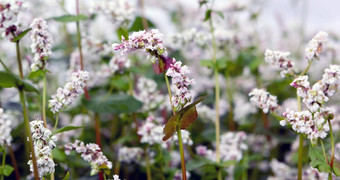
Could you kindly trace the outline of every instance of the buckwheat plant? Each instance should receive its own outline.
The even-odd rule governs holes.
[[[315,35],[315,36],[308,44],[305,51],[305,57],[308,62],[308,67],[300,74],[295,74],[293,69],[294,62],[288,59],[289,52],[285,52],[266,50],[265,55],[265,60],[270,63],[282,69],[281,75],[285,77],[288,73],[295,78],[289,85],[296,88],[297,94],[298,111],[286,109],[283,113],[283,117],[278,116],[275,111],[278,107],[276,97],[271,95],[263,90],[255,89],[249,94],[251,96],[250,101],[263,110],[264,113],[271,111],[274,116],[279,119],[282,126],[289,126],[296,132],[299,134],[298,167],[298,179],[309,177],[308,173],[302,174],[302,158],[303,138],[306,137],[310,140],[311,145],[310,150],[311,166],[318,169],[320,172],[324,171],[329,173],[329,179],[332,179],[332,175],[333,173],[337,174],[337,169],[334,169],[334,141],[331,121],[335,115],[335,109],[327,107],[325,103],[329,101],[332,96],[336,93],[340,82],[340,66],[336,65],[331,65],[325,69],[321,79],[312,86],[310,84],[308,75],[305,75],[308,71],[314,59],[319,59],[327,39],[327,33],[321,31]],[[330,169],[326,171],[315,165],[315,156],[313,153],[318,142],[321,144],[326,165],[325,166]],[[329,159],[326,154],[323,142],[328,134],[330,134],[331,146],[332,151]],[[305,110],[302,110],[301,99],[305,106]],[[296,178],[293,174],[288,176]]]

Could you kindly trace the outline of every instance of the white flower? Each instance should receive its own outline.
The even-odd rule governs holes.
[[[106,156],[103,153],[100,148],[97,144],[91,143],[85,145],[84,142],[80,141],[81,140],[76,140],[73,144],[71,143],[65,145],[65,152],[68,156],[70,153],[70,151],[74,150],[78,153],[81,153],[81,157],[86,161],[90,163],[91,167],[91,175],[98,174],[103,167],[103,165],[105,165],[105,169],[112,169],[112,162],[108,160]]]
[[[142,112],[143,111],[147,111],[152,110],[156,108],[160,105],[161,105],[165,98],[160,92],[157,88],[157,84],[154,80],[143,77],[142,77],[138,79],[138,80],[135,93],[134,92],[134,97],[142,102],[143,102]]]
[[[18,19],[18,15],[21,10],[23,6],[23,2],[22,1],[6,0],[1,0],[0,3],[0,32],[2,33],[2,37],[6,37],[13,34],[14,33],[16,36],[18,31],[19,33]]]
[[[118,73],[117,72],[122,74],[124,71],[125,70],[129,69],[131,65],[130,60],[125,57],[117,57],[113,56],[109,63],[109,66],[112,74]]]
[[[114,176],[113,174],[113,180],[120,180],[119,175],[115,174]]]
[[[51,96],[52,98],[49,102],[49,108],[50,106],[52,112],[55,113],[59,112],[60,110],[73,103],[74,100],[80,95],[84,93],[84,87],[86,86],[86,82],[89,78],[88,72],[84,71],[80,71],[72,73],[72,81],[65,84],[64,88],[58,88],[56,94]]]
[[[37,164],[39,175],[39,177],[45,176],[49,174],[54,173],[55,169],[55,164],[52,158],[51,159],[52,153],[52,149],[56,147],[55,142],[53,142],[57,140],[56,136],[52,136],[52,132],[48,129],[44,127],[44,124],[42,120],[35,120],[30,122],[30,125],[31,129],[34,148]],[[33,165],[32,160],[28,160],[28,165],[30,165],[30,171],[34,172],[33,171]]]
[[[283,77],[293,69],[294,64],[290,59],[289,61],[288,57],[290,54],[289,52],[275,51],[273,51],[269,49],[268,48],[265,52],[265,61],[272,64],[273,66],[274,64],[277,68],[282,69],[281,76]]]
[[[10,146],[11,144],[12,139],[11,132],[12,128],[11,127],[11,121],[8,116],[9,115],[5,114],[3,109],[1,107],[0,109],[0,146],[4,147],[5,146]]]
[[[132,148],[127,147],[123,147],[119,149],[118,156],[118,160],[121,162],[130,163],[134,162],[135,163],[139,163],[141,159],[143,152],[143,150],[142,149],[138,147]]]
[[[31,69],[32,71],[36,71],[39,69],[43,69],[46,67],[47,63],[47,58],[51,55],[52,51],[51,52],[52,44],[52,39],[51,35],[47,30],[47,25],[46,21],[41,18],[38,18],[33,20],[32,24],[30,26],[32,29],[31,34],[31,38],[32,42],[31,47],[32,53],[34,53],[33,61],[34,61],[31,65]]]
[[[249,94],[250,97],[251,95],[250,101],[258,107],[262,109],[264,113],[268,113],[271,109],[271,111],[275,110],[278,106],[277,101],[277,97],[272,95],[268,92],[263,89],[259,89],[255,88]]]
[[[310,40],[305,50],[305,55],[307,60],[310,61],[314,58],[319,58],[320,55],[322,51],[324,45],[325,45],[328,35],[328,34],[322,31],[320,31],[314,36],[312,40]]]

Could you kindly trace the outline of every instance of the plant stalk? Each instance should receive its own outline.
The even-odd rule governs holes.
[[[146,159],[146,166],[147,180],[152,180],[151,172],[150,165],[150,161],[148,151],[148,147],[145,152],[146,156],[145,159],[146,157],[145,161]]]
[[[299,134],[299,142],[298,157],[298,180],[302,180],[302,165],[303,149],[303,135],[301,134]],[[299,113],[301,110],[301,100],[300,96],[297,95],[297,99],[298,109]]]
[[[20,175],[17,163],[15,156],[15,155],[11,146],[8,146],[9,153],[11,158],[12,164],[14,168],[16,177],[16,180],[20,180]]]
[[[4,147],[2,157],[2,167],[4,170],[5,165],[6,155],[6,151]],[[4,173],[2,173],[1,176],[1,180],[4,180]]]
[[[334,143],[333,132],[331,123],[329,119],[328,118],[328,123],[330,128],[330,132],[331,144],[331,150],[332,152],[330,165],[332,169],[333,166],[334,158]]]
[[[43,88],[43,102],[42,104],[43,118],[45,128],[47,128],[46,115],[46,85],[47,87],[46,78],[46,72],[44,72],[43,79],[43,85],[44,83]]]

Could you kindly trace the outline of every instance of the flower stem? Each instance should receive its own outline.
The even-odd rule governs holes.
[[[99,147],[102,148],[101,145],[101,141],[100,126],[100,120],[98,112],[97,114],[96,112],[94,117],[95,119],[95,128],[96,132],[95,130],[96,140],[96,145],[97,143]]]
[[[2,159],[2,167],[4,170],[5,165],[6,155],[6,151],[4,147],[3,152],[2,156],[3,154]],[[1,176],[1,180],[4,180],[4,173],[2,173]]]
[[[302,180],[302,165],[303,149],[303,136],[301,133],[299,136],[299,142],[298,157],[298,180]],[[297,99],[298,109],[299,113],[301,110],[301,97],[297,95]]]
[[[15,170],[16,180],[20,180],[20,175],[17,163],[15,156],[15,153],[14,155],[13,150],[11,146],[8,146],[9,153],[11,158],[12,164]]]
[[[330,165],[332,169],[333,166],[334,158],[334,141],[332,127],[330,120],[331,119],[328,119],[328,123],[330,128],[330,132],[331,144],[331,150],[332,152]]]
[[[177,130],[179,145],[181,157],[181,163],[182,175],[182,179],[185,180],[187,179],[186,174],[185,157],[184,158],[183,144],[182,139],[180,126],[177,126]],[[168,78],[165,73],[164,71],[164,75],[167,86],[169,97],[169,98],[171,105],[173,113],[174,116],[176,113],[172,104],[172,98],[171,100],[172,94],[170,88],[170,86]]]
[[[53,130],[53,131],[56,130],[58,123],[59,117],[59,113],[57,111],[56,116],[55,124]]]
[[[43,77],[43,85],[44,83],[43,88],[43,102],[42,104],[43,118],[45,128],[47,128],[46,115],[46,85],[47,87],[46,78],[46,72],[44,72]]]
[[[324,157],[327,163],[329,164],[329,162],[326,155],[324,145],[321,139],[320,142],[321,144]]]
[[[216,162],[219,163],[220,161],[220,127],[219,108],[220,90],[218,72],[218,67],[216,59],[216,53],[217,51],[215,37],[214,32],[214,28],[212,22],[212,18],[210,18],[209,21],[210,26],[210,30],[212,37],[212,44],[213,50],[212,59],[214,66],[215,87],[215,111],[216,109],[215,116],[215,125],[216,145]],[[218,180],[222,180],[222,178],[221,169],[218,169],[218,175],[217,173]],[[212,7],[214,2],[215,1],[212,1]]]
[[[181,130],[180,126],[177,126],[177,132],[179,144],[181,159],[182,175],[182,179],[185,180],[187,179],[186,174],[185,160],[183,146],[182,138],[181,134]]]
[[[150,165],[150,161],[148,151],[148,147],[145,152],[146,156],[145,158],[146,162],[146,166],[147,180],[152,180],[151,172]]]
[[[28,113],[28,110],[26,104],[26,98],[23,90],[22,87],[18,87],[18,89],[23,110],[24,123],[26,132],[27,137],[28,135],[29,140],[30,152],[31,152],[33,167],[34,172],[34,176],[35,180],[38,180],[39,178],[38,172],[36,159],[35,154],[32,137],[30,129]],[[21,59],[21,55],[20,50],[19,41],[17,41],[16,44],[17,61],[18,65],[19,73],[22,80],[23,78],[23,72]]]

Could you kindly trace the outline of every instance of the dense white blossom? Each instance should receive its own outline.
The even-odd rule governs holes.
[[[164,135],[163,132],[163,125],[157,125],[155,121],[155,117],[153,116],[149,116],[146,120],[146,122],[139,128],[137,133],[141,136],[141,143],[147,143],[151,145],[157,144],[161,144],[165,149],[166,145],[166,144],[162,139]]]
[[[250,99],[250,101],[258,107],[262,109],[264,113],[267,113],[274,110],[278,107],[277,101],[277,97],[272,95],[268,92],[263,89],[259,89],[255,88],[249,93]]]
[[[47,30],[47,24],[45,20],[41,18],[36,18],[38,19],[34,19],[30,27],[32,28],[31,34],[31,38],[32,42],[31,47],[32,52],[34,55],[33,59],[33,63],[31,65],[31,70],[34,71],[45,68],[47,64],[47,59],[51,54],[52,43],[52,39],[51,35]]]
[[[67,106],[73,103],[74,100],[80,95],[84,93],[84,87],[86,86],[86,82],[89,78],[88,72],[84,71],[80,71],[72,73],[72,77],[71,82],[66,83],[66,84],[63,88],[59,87],[56,94],[51,96],[52,98],[49,102],[49,108],[50,106],[52,112],[55,113],[59,112],[61,110]]]
[[[11,144],[12,139],[11,132],[12,128],[11,127],[11,120],[10,120],[8,115],[6,114],[2,108],[0,108],[0,146],[4,147],[5,146],[10,146]]]
[[[205,45],[210,39],[211,38],[210,35],[205,32],[197,30],[196,28],[189,28],[191,29],[184,30],[184,31],[180,33],[176,33],[168,36],[166,41],[169,45],[171,48],[178,49],[182,48],[185,45],[190,43],[194,43],[201,46]]]
[[[195,81],[187,76],[190,72],[187,66],[185,65],[182,66],[182,62],[181,61],[177,61],[175,59],[171,60],[173,61],[166,73],[166,75],[172,77],[172,85],[176,87],[176,91],[172,97],[172,106],[177,110],[181,109],[186,103],[191,101],[192,97],[191,93],[188,89],[190,85],[194,85]]]
[[[51,159],[52,153],[52,149],[56,147],[55,141],[57,141],[57,137],[51,134],[53,133],[48,129],[44,127],[44,124],[42,120],[35,120],[30,122],[30,125],[31,129],[34,148],[37,164],[38,169],[39,177],[45,176],[49,174],[54,173],[55,169],[55,164],[52,158]],[[33,165],[32,160],[29,160],[28,163],[30,166],[30,171],[33,172]]]
[[[125,71],[130,68],[131,64],[130,60],[128,58],[124,57],[118,57],[114,56],[114,58],[113,56],[109,63],[110,71],[111,69],[112,74],[118,73],[122,74]]]
[[[86,161],[90,163],[91,167],[91,175],[97,174],[102,170],[108,169],[112,169],[112,162],[108,160],[106,156],[103,153],[100,148],[97,144],[91,143],[85,145],[84,142],[80,141],[81,140],[76,140],[73,144],[71,143],[65,145],[65,152],[68,156],[70,153],[70,151],[76,151],[77,153],[81,153],[81,157]]]
[[[285,75],[293,71],[294,63],[287,57],[291,54],[289,52],[273,51],[269,49],[268,48],[265,52],[265,61],[272,64],[273,65],[282,70],[280,74],[281,74],[281,77],[285,77]]]
[[[310,61],[314,58],[319,58],[320,55],[322,51],[327,40],[328,34],[322,31],[320,31],[314,36],[312,40],[310,40],[305,50],[305,56],[308,61]]]

